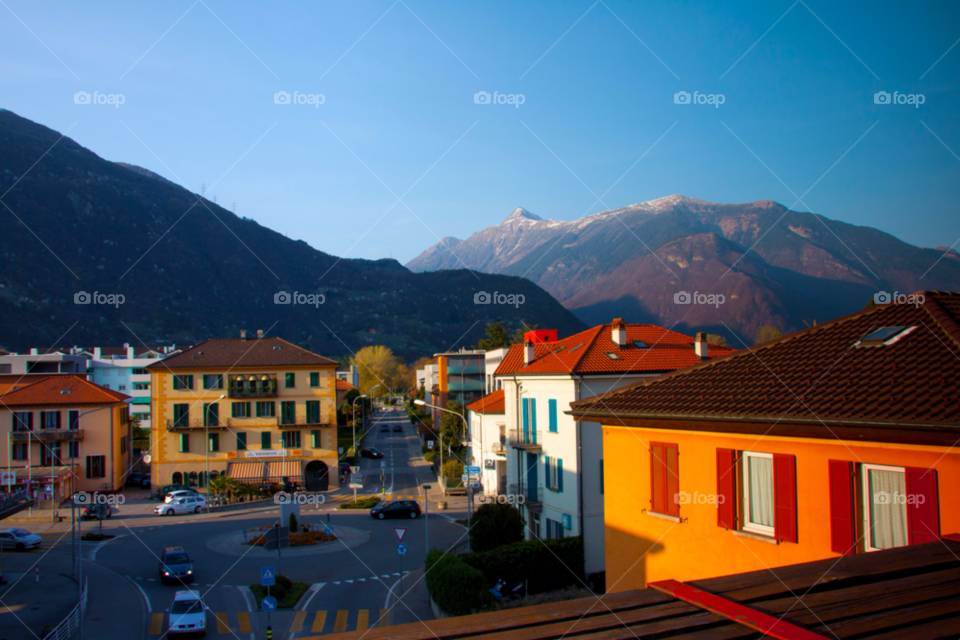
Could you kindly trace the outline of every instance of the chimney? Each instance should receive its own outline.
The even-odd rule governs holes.
[[[525,365],[529,365],[533,361],[535,357],[535,347],[533,341],[527,341],[524,346],[524,361]]]
[[[97,360],[101,359],[101,348],[99,347],[94,347],[93,352],[93,358]]]
[[[702,360],[706,360],[708,357],[708,351],[707,334],[703,332],[696,333],[694,346],[696,355]]]
[[[619,348],[625,348],[626,344],[626,331],[625,324],[622,318],[616,318],[611,322],[612,341]]]
[[[36,348],[31,348],[30,351],[30,355],[38,355],[38,349]]]
[[[263,338],[263,331],[262,329],[258,329],[257,332],[257,336],[258,340]]]
[[[126,358],[131,359],[135,358],[134,347],[130,346],[127,344],[125,344],[126,350]]]
[[[242,341],[246,341],[246,331],[245,329],[241,329],[240,332],[240,340]]]

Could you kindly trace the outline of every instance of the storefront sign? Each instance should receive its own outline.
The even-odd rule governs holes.
[[[289,453],[284,449],[279,450],[250,450],[246,451],[245,456],[247,458],[264,458],[287,457]]]

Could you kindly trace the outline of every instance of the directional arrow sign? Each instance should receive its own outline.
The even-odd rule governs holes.
[[[267,596],[262,599],[261,604],[262,609],[269,612],[274,611],[277,607],[277,603],[276,599],[272,596]]]
[[[406,554],[407,550],[406,546],[402,544],[398,544],[397,549],[398,554],[402,556]]]
[[[398,542],[402,542],[404,536],[407,531],[407,528],[394,527],[393,529],[398,539]]]
[[[261,586],[271,586],[275,584],[275,574],[274,567],[270,566],[261,568]]]

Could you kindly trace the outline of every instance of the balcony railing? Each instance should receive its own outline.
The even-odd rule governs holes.
[[[235,398],[276,397],[278,385],[276,376],[268,376],[255,375],[251,376],[243,376],[231,377],[228,382],[228,397]]]
[[[506,456],[506,448],[505,441],[501,441],[499,442],[494,442],[490,447],[491,452],[497,455]]]
[[[26,442],[35,440],[40,441],[63,441],[82,440],[84,436],[84,429],[40,429],[38,430],[19,430],[11,432],[11,438],[13,442]]]
[[[211,420],[206,423],[200,418],[195,418],[191,419],[182,419],[178,420],[168,419],[166,423],[168,431],[203,430],[207,429],[225,429],[229,427],[228,420],[222,418],[215,420]]]
[[[525,505],[532,510],[539,511],[542,507],[544,491],[543,485],[537,485],[521,483],[519,484],[510,484],[508,488],[508,495],[519,496],[523,496]]]
[[[539,451],[542,447],[541,440],[541,432],[536,430],[524,430],[520,429],[510,431],[507,438],[509,445],[514,448],[527,450],[533,452]]]

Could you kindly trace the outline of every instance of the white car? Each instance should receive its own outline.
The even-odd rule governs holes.
[[[169,610],[169,619],[168,634],[197,634],[205,636],[207,632],[206,625],[206,613],[208,609],[201,600],[199,591],[190,590],[176,591],[173,602]]]
[[[42,541],[41,536],[19,528],[13,528],[0,531],[0,546],[4,549],[13,549],[21,551],[38,547]]]
[[[166,515],[171,516],[175,514],[190,513],[200,513],[206,506],[206,501],[204,497],[199,495],[176,498],[168,504],[158,505],[155,509],[156,515]]]
[[[168,504],[174,500],[178,498],[196,496],[201,495],[197,492],[192,490],[178,490],[167,494],[164,499],[164,502]]]

